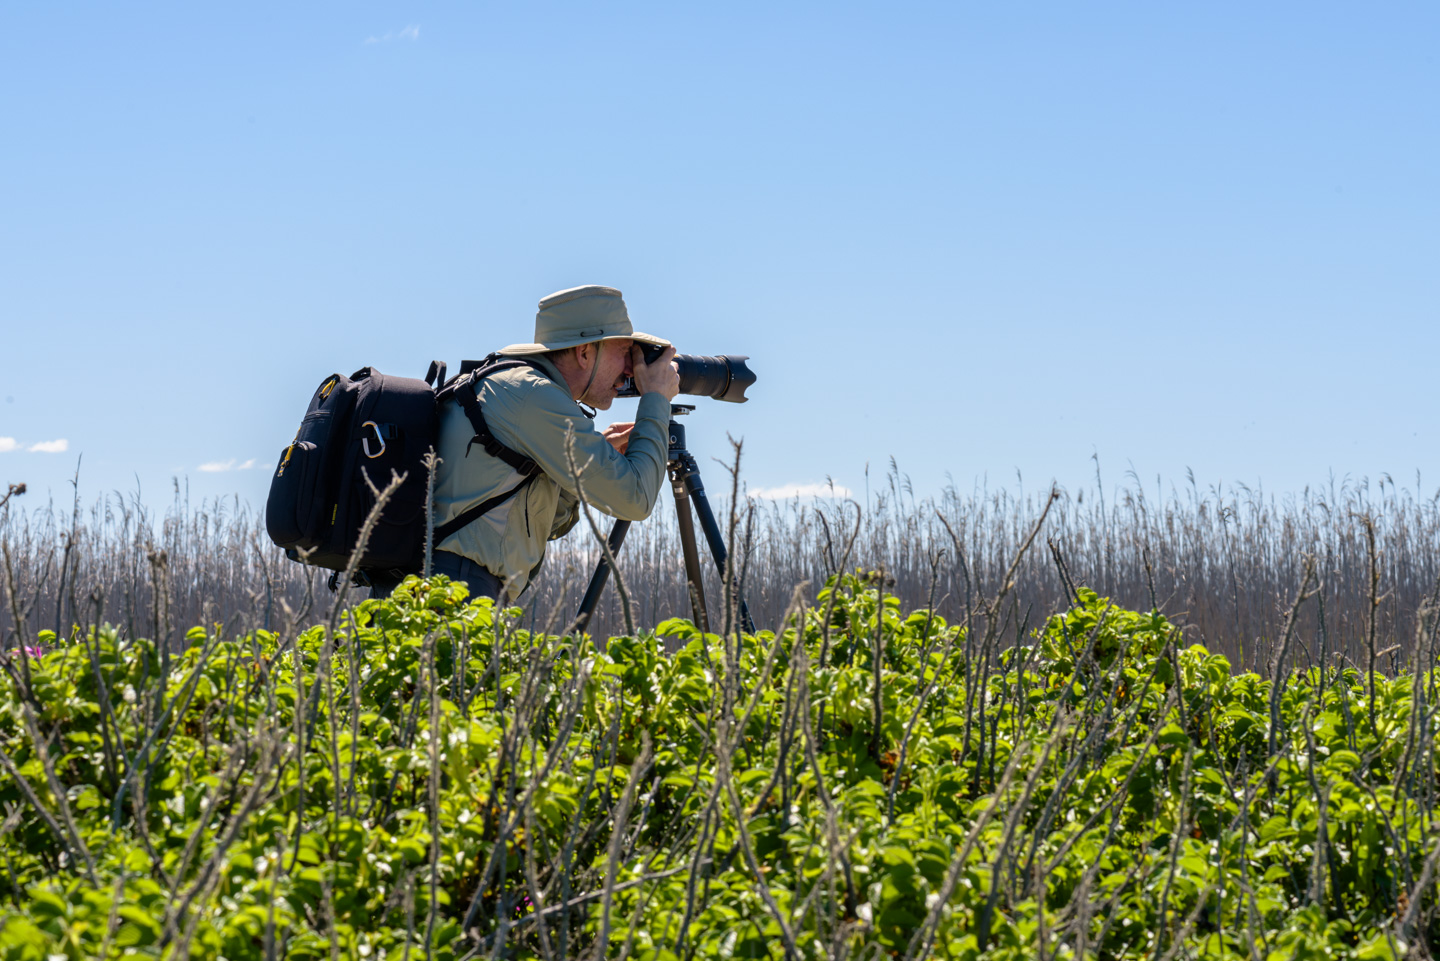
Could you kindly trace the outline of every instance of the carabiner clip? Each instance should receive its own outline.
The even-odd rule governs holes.
[[[367,427],[372,429],[379,444],[379,450],[373,453],[371,452],[369,442],[370,438],[368,436],[362,437],[362,449],[367,457],[373,459],[382,456],[385,452],[386,446],[384,438],[377,424],[373,421],[367,421],[362,424],[362,430]]]

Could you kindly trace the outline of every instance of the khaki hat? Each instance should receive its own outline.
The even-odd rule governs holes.
[[[609,339],[632,339],[637,342],[665,347],[670,343],[660,337],[634,331],[620,290],[598,285],[586,285],[559,291],[540,300],[535,325],[535,343],[509,345],[497,352],[503,355],[520,355],[541,353]]]

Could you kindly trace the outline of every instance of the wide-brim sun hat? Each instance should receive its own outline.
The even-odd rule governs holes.
[[[638,343],[669,347],[670,341],[633,329],[621,292],[615,288],[598,285],[586,285],[555,292],[541,299],[536,317],[534,342],[510,345],[497,352],[502,355],[520,355],[542,353],[605,340],[630,339]]]

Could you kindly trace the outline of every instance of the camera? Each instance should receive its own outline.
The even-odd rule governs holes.
[[[703,396],[726,402],[741,403],[746,402],[745,390],[756,381],[756,375],[747,366],[748,355],[730,355],[710,356],[677,354],[673,359],[678,369],[681,394]],[[666,349],[658,345],[641,344],[646,364],[654,363]],[[623,389],[616,395],[620,397],[639,397],[632,378],[626,378]]]

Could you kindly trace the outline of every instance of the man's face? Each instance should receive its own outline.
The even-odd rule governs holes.
[[[625,381],[633,372],[631,357],[632,339],[603,340],[594,346],[599,348],[595,377],[584,401],[598,410],[608,410]]]

